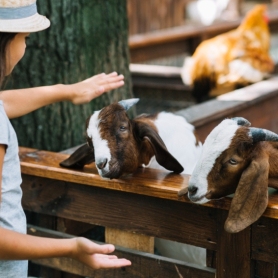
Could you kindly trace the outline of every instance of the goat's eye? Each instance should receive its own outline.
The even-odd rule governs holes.
[[[232,165],[237,165],[238,163],[238,161],[232,158],[230,160],[229,158],[229,163]]]
[[[120,126],[120,131],[125,131],[127,128],[124,126]]]

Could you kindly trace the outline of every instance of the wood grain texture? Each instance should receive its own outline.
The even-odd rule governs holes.
[[[224,229],[224,223],[226,219],[227,215],[227,211],[221,211],[223,212],[218,214],[218,222],[219,220],[218,229],[218,247],[217,251],[219,255],[216,261],[216,274],[217,278],[233,278],[237,277],[242,278],[252,278],[251,273],[251,263],[250,265],[251,255],[250,251],[251,247],[251,228],[249,227],[244,230],[240,232],[235,234],[227,233]]]
[[[272,263],[265,262],[259,261],[254,261],[254,273],[255,273],[253,277],[260,278],[273,278],[277,277],[277,265]]]
[[[252,259],[257,260],[273,263],[278,263],[278,246],[277,227],[277,219],[270,219],[265,217],[261,217],[257,222],[252,225]]]
[[[132,232],[125,231],[118,229],[107,227],[105,229],[105,242],[124,247],[136,250],[153,254],[154,252],[154,237],[152,237],[140,234],[136,234]]]

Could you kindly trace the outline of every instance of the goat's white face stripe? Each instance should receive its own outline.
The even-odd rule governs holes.
[[[189,186],[194,186],[198,188],[197,194],[193,197],[199,198],[203,198],[196,203],[204,203],[210,200],[202,197],[207,193],[208,187],[208,181],[207,179],[208,175],[212,169],[216,160],[221,154],[225,150],[229,147],[230,143],[236,132],[239,127],[236,122],[230,119],[227,119],[223,121],[209,134],[204,143],[202,153],[189,181]]]
[[[108,146],[108,141],[101,138],[100,134],[99,125],[100,121],[99,116],[100,111],[96,111],[90,118],[87,130],[87,135],[93,139],[94,151],[95,155],[95,159],[96,165],[100,159],[107,158],[108,162],[103,170],[107,172],[109,171],[109,162],[111,159],[111,154],[110,150]],[[99,174],[101,170],[98,169]]]

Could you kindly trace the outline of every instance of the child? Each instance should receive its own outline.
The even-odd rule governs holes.
[[[18,277],[22,278],[27,277],[27,259],[58,257],[67,257],[75,259],[95,269],[127,266],[132,263],[125,259],[119,259],[115,256],[108,254],[114,251],[114,246],[109,244],[98,245],[85,238],[59,239],[43,238],[26,235],[26,219],[21,204],[22,191],[20,187],[21,181],[20,164],[18,154],[18,144],[16,134],[8,119],[20,116],[52,103],[60,101],[70,101],[75,104],[79,104],[88,102],[109,90],[117,88],[124,84],[123,76],[116,73],[106,74],[102,73],[86,80],[72,85],[57,85],[26,89],[4,91],[0,92],[0,210],[0,277]],[[46,29],[50,24],[49,20],[37,13],[36,0],[0,0],[0,86],[5,77],[12,72],[14,67],[24,55],[26,46],[25,41],[29,33]]]

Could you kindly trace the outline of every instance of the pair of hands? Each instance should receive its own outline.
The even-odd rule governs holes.
[[[94,269],[109,268],[118,268],[131,265],[131,263],[128,259],[120,258],[114,255],[107,255],[115,250],[115,247],[110,244],[99,245],[87,239],[82,237],[77,238],[73,238],[74,242],[74,246],[71,257]]]
[[[121,259],[114,255],[107,255],[115,250],[115,248],[113,245],[109,244],[99,245],[85,238],[80,237],[74,239],[76,246],[72,254],[73,258],[94,269],[109,268],[117,268],[131,265],[130,261],[126,259]],[[72,84],[72,89],[73,93],[71,98],[71,102],[75,104],[80,104],[89,102],[93,99],[101,95],[105,92],[118,88],[124,85],[124,75],[119,75],[115,72],[108,74],[102,73],[94,76],[78,83]]]
[[[96,244],[85,238],[80,237],[74,239],[76,245],[72,254],[73,258],[94,269],[109,268],[117,268],[131,265],[131,263],[128,259],[120,258],[114,255],[107,255],[113,252],[116,248],[110,244],[100,245]],[[81,104],[89,102],[93,99],[101,95],[105,92],[118,88],[124,85],[124,75],[119,75],[115,72],[108,74],[103,73],[94,76],[78,83],[72,84],[73,93],[71,98],[71,102],[75,104]]]
[[[111,72],[113,73],[107,74],[103,73],[99,74],[80,82],[70,85],[72,93],[70,96],[70,101],[76,105],[90,102],[93,99],[101,95],[105,92],[118,88],[124,85],[124,75],[119,75],[115,72]]]
[[[73,258],[94,269],[109,268],[118,268],[131,265],[131,263],[128,259],[120,258],[114,255],[107,255],[113,252],[116,248],[110,244],[100,245],[96,244],[89,240],[85,238],[79,237],[81,238],[74,238],[76,246],[72,254]],[[71,102],[75,104],[80,104],[89,102],[93,99],[101,95],[105,92],[118,88],[124,85],[124,75],[119,75],[115,72],[108,74],[103,73],[94,76],[78,83],[72,84],[73,93],[71,98]]]

